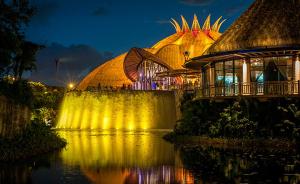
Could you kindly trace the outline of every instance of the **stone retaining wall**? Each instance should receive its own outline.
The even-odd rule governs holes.
[[[29,108],[28,107],[24,105],[20,105],[15,103],[3,96],[0,96],[0,137],[3,137],[8,138],[12,137],[16,134],[20,133],[20,131],[26,127],[26,125],[30,123],[31,112]]]

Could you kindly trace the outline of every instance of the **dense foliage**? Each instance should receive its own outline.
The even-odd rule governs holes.
[[[39,82],[30,82],[23,80],[13,80],[10,77],[0,80],[0,95],[3,95],[10,99],[14,102],[18,104],[22,104],[27,106],[31,108],[32,112],[32,120],[49,124],[53,124],[56,120],[58,110],[64,94],[64,89],[60,88],[48,87]]]
[[[27,81],[21,80],[16,81],[11,79],[3,79],[1,80],[0,81],[0,95],[1,95],[5,96],[13,101],[18,104],[22,104],[27,106],[31,108],[33,107],[33,103],[34,97],[30,86],[29,86]]]
[[[27,25],[34,14],[35,10],[30,4],[28,0],[15,0],[13,1],[0,1],[0,59],[0,78],[1,78],[10,74],[14,76],[16,79],[20,79],[24,71],[31,71],[35,69],[35,55],[38,50],[43,47],[25,39],[24,29]]]
[[[300,101],[296,98],[279,98],[263,101],[259,101],[259,99],[251,98],[241,98],[234,100],[223,100],[221,103],[213,100],[194,100],[190,97],[184,96],[182,100],[182,118],[176,125],[174,131],[174,135],[192,135],[214,137],[239,138],[281,138],[293,140],[298,140],[300,137]]]
[[[11,139],[0,138],[0,161],[11,161],[31,157],[57,149],[64,147],[66,145],[66,141],[58,136],[55,131],[50,128],[50,127],[43,123],[37,122],[32,122],[21,134],[17,135]]]
[[[63,98],[64,93],[64,89],[63,88],[59,88],[47,87],[41,83],[37,82],[29,82],[30,87],[33,94],[34,99],[33,100],[33,109],[32,120],[40,122],[44,122],[44,123],[53,125],[56,121],[57,116],[59,108],[60,105]]]
[[[11,78],[7,78],[0,81],[0,95],[4,95],[15,103],[25,105],[31,108],[32,115],[31,122],[21,133],[12,138],[0,138],[0,161],[16,160],[30,157],[64,147],[66,144],[65,140],[61,139],[51,127],[56,120],[58,108],[64,94],[64,89],[49,87],[37,82],[30,82],[22,80],[12,80]]]

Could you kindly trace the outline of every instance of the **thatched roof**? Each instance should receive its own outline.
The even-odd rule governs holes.
[[[78,84],[77,89],[81,90],[85,90],[88,86],[96,87],[100,84],[102,86],[106,86],[121,87],[125,84],[126,85],[131,85],[132,83],[127,77],[124,72],[123,65],[124,60],[127,54],[128,53],[125,53],[121,55],[109,61],[108,61],[101,65],[96,68],[91,72]]]
[[[300,0],[256,0],[251,6],[215,43],[207,50],[206,55],[212,54],[220,52],[225,52],[237,50],[243,50],[259,48],[265,48],[284,47],[300,45]]]

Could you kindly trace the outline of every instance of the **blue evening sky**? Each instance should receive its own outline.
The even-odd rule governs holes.
[[[251,4],[255,0],[31,0],[32,4],[37,7],[37,13],[33,18],[26,31],[27,39],[41,44],[47,46],[37,53],[37,70],[27,76],[32,80],[41,81],[49,85],[58,85],[65,86],[70,82],[78,82],[91,71],[98,66],[110,59],[122,53],[126,52],[133,47],[147,48],[164,38],[176,32],[169,22],[171,18],[176,19],[181,25],[180,15],[185,16],[190,25],[191,24],[194,12],[198,17],[201,25],[209,14],[211,14],[213,23],[220,16],[227,20],[223,25],[221,32],[227,29]],[[59,67],[56,65],[58,59],[59,61]]]
[[[211,14],[213,22],[220,16],[228,20],[223,25],[222,32],[244,11],[250,6],[253,0],[30,0],[38,9],[37,15],[33,19],[26,32],[28,39],[46,45],[57,43],[67,47],[71,45],[81,44],[90,46],[100,52],[107,51],[111,52],[115,56],[127,51],[132,47],[149,47],[161,39],[174,33],[175,31],[169,22],[170,18],[176,18],[181,24],[180,15],[185,16],[189,23],[192,21],[193,14],[196,13],[202,25],[207,15]]]

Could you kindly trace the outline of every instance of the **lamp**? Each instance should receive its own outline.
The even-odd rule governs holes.
[[[74,88],[74,84],[73,83],[69,83],[68,86],[69,89],[73,89]]]
[[[189,55],[190,55],[189,51],[186,51],[183,53],[185,60],[186,63],[189,59]]]

